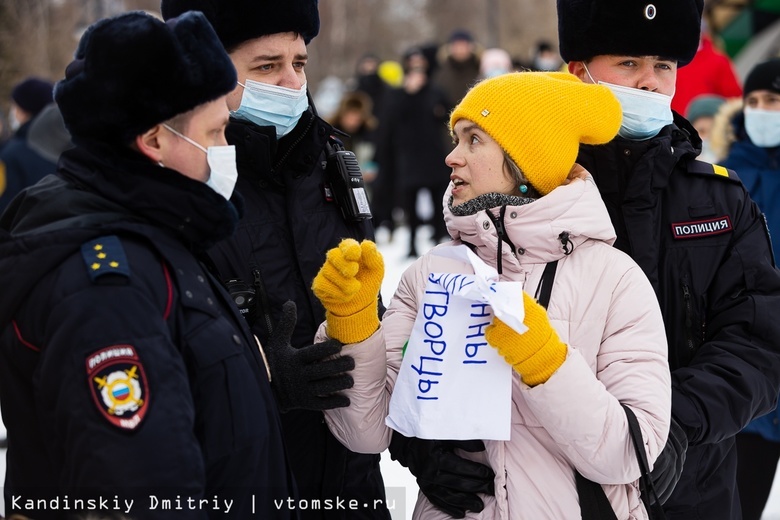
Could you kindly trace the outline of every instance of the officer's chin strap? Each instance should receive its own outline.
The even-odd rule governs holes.
[[[502,246],[505,241],[508,244],[512,253],[516,255],[516,247],[507,235],[504,223],[504,219],[507,206],[506,205],[502,205],[499,212],[499,216],[495,217],[489,209],[485,210],[488,216],[493,223],[497,231],[498,242],[497,247],[497,271],[500,276],[502,273]]]

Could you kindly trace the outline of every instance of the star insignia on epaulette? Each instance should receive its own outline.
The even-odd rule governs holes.
[[[125,252],[120,240],[117,236],[112,235],[95,239],[82,245],[81,250],[87,269],[90,279],[94,281],[101,276],[107,274],[118,274],[126,277],[130,277],[130,271]]]

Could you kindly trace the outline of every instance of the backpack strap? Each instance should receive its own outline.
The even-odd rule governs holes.
[[[650,476],[649,465],[646,454],[639,424],[634,412],[626,405],[621,403],[627,417],[629,430],[634,446],[641,473],[639,483],[641,496],[651,520],[665,520],[665,516],[657,492]]]
[[[575,470],[575,480],[580,506],[582,520],[617,520],[617,517],[601,485],[587,479]]]

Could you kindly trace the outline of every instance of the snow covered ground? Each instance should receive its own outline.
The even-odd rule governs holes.
[[[415,480],[408,471],[392,460],[386,452],[382,456],[381,468],[387,489],[388,501],[393,520],[405,520],[411,517],[418,490]],[[408,250],[408,230],[402,227],[396,230],[391,241],[387,233],[380,229],[376,240],[385,259],[386,273],[382,288],[382,293],[385,304],[389,303],[399,279],[406,268],[414,261],[406,257]],[[762,520],[780,520],[780,477],[775,482]],[[430,240],[431,229],[425,226],[417,236],[417,251],[423,253],[434,245]],[[5,475],[5,450],[0,450],[0,475]],[[4,511],[2,496],[0,496],[0,512]],[[4,429],[0,422],[0,436],[4,435]]]

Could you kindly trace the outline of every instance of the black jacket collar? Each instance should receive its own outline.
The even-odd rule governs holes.
[[[233,203],[242,206],[238,193],[230,203],[203,183],[186,177],[178,172],[158,166],[129,148],[95,143],[89,143],[64,152],[60,160],[58,175],[67,182],[62,185],[50,182],[29,189],[4,218],[4,223],[14,234],[22,232],[33,233],[44,222],[48,230],[59,221],[71,226],[76,221],[84,223],[102,214],[109,213],[124,220],[135,220],[148,223],[163,229],[189,245],[204,249],[233,233],[240,214]]]

